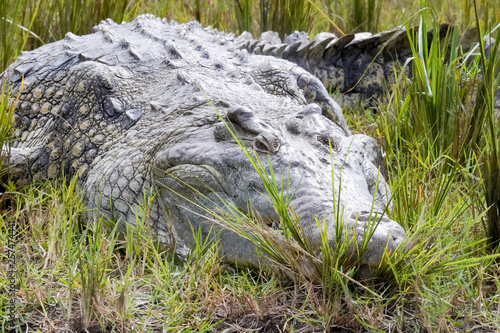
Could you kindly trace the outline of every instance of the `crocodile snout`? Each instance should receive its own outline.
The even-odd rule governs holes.
[[[384,253],[392,254],[399,248],[406,248],[408,244],[405,244],[405,232],[402,226],[381,212],[375,212],[361,211],[352,213],[347,224],[351,224],[350,233],[355,237],[359,248],[363,251],[359,260],[359,264],[368,266],[373,269],[378,267],[382,260]],[[361,245],[364,239],[368,241],[364,250]]]

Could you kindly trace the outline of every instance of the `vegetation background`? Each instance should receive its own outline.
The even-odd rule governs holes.
[[[4,260],[0,270],[0,329],[4,332],[141,332],[174,331],[245,332],[252,329],[263,332],[387,332],[392,331],[452,332],[459,331],[496,332],[500,326],[500,283],[497,248],[500,236],[500,149],[494,96],[499,62],[495,47],[481,44],[467,60],[457,50],[461,32],[478,26],[483,34],[495,29],[500,21],[500,3],[496,0],[397,1],[367,0],[227,0],[137,1],[71,0],[0,0],[0,72],[14,61],[19,53],[63,38],[67,31],[86,35],[102,19],[110,18],[117,22],[133,20],[138,14],[149,13],[183,22],[194,19],[222,30],[239,33],[247,29],[255,36],[266,30],[278,31],[282,37],[295,30],[305,30],[312,36],[322,31],[331,31],[339,35],[364,31],[376,32],[402,25],[412,26],[420,23],[423,31],[411,40],[414,53],[411,78],[399,73],[384,99],[377,104],[376,113],[365,109],[343,110],[351,128],[377,138],[385,150],[393,199],[392,218],[404,226],[414,247],[406,252],[388,253],[373,279],[362,279],[358,266],[345,262],[348,243],[333,249],[323,249],[323,259],[315,268],[315,277],[285,274],[296,265],[296,257],[255,230],[244,229],[262,249],[274,249],[281,255],[276,260],[284,273],[256,272],[226,267],[217,256],[215,245],[200,242],[186,263],[177,263],[171,251],[152,241],[147,223],[148,199],[134,231],[130,227],[122,238],[106,227],[110,221],[87,222],[80,216],[84,209],[74,179],[30,185],[21,189],[10,183],[5,184],[0,233],[0,252]],[[0,144],[7,143],[14,105],[6,84],[2,83],[0,103]],[[8,223],[16,222],[16,294],[10,298],[7,264]],[[457,25],[444,44],[437,40],[427,41],[425,32],[443,22]],[[13,298],[17,305],[15,322],[8,322],[8,304]],[[282,203],[276,201],[277,209],[287,212]],[[270,181],[270,192],[277,190]]]

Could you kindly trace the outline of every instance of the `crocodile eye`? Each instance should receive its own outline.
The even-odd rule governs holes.
[[[260,140],[256,140],[255,143],[255,148],[259,149],[257,150],[261,150],[263,151],[268,150],[268,148],[264,142]]]
[[[279,150],[281,145],[281,141],[276,135],[269,133],[260,133],[255,139],[252,146],[257,152],[266,153],[276,154]]]

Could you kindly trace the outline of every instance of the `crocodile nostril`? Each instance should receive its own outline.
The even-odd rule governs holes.
[[[300,119],[294,117],[287,120],[285,124],[286,125],[286,129],[292,134],[296,135],[300,135],[301,133],[301,120],[298,120]]]
[[[280,140],[276,138],[276,139],[273,140],[273,150],[276,150],[276,152],[279,148],[281,144],[281,141]]]
[[[332,150],[336,152],[340,152],[341,150],[340,143],[341,139],[340,138],[335,136],[329,131],[323,131],[317,136],[317,140],[321,143],[329,147],[331,146]]]

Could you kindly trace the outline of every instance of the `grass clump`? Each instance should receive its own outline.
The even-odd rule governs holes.
[[[496,36],[492,49],[490,45],[488,58],[486,58],[486,49],[481,28],[479,26],[479,31],[480,43],[479,47],[480,55],[480,64],[483,70],[483,74],[477,88],[477,92],[475,108],[483,111],[485,115],[484,123],[485,131],[483,132],[485,143],[485,150],[483,158],[484,163],[482,177],[483,178],[485,203],[488,208],[487,217],[487,234],[491,249],[498,250],[500,243],[500,165],[499,126],[498,113],[495,108],[496,104],[495,98],[498,98],[497,90],[500,82],[500,78],[497,74],[500,68],[500,57],[499,53],[500,39],[500,29]],[[495,28],[500,27],[498,24]],[[491,39],[487,40],[491,43]]]
[[[8,145],[10,137],[10,133],[13,125],[13,121],[15,109],[15,106],[20,95],[15,96],[11,96],[11,92],[9,89],[5,80],[1,80],[2,87],[0,93],[0,169],[1,171],[4,164],[4,159],[8,157],[9,152]]]
[[[149,331],[190,331],[203,332],[234,331],[270,327],[307,329],[315,326],[306,319],[314,310],[316,299],[309,301],[306,294],[314,285],[293,285],[281,282],[271,274],[240,269],[235,270],[223,264],[217,254],[217,245],[198,238],[191,255],[180,265],[170,250],[155,242],[147,220],[147,214],[139,213],[135,227],[128,225],[121,236],[108,229],[110,221],[97,220],[89,223],[84,217],[85,211],[73,178],[67,185],[51,182],[28,186],[22,189],[9,188],[8,194],[15,209],[1,214],[2,224],[11,219],[16,220],[16,237],[17,289],[14,297],[17,305],[16,322],[19,328],[28,323],[33,330],[45,331],[47,327],[55,326],[68,331],[90,330],[108,332]],[[0,318],[7,318],[5,304],[9,301],[5,292],[0,297]],[[3,249],[7,241],[6,229],[0,228],[0,245]],[[0,270],[0,284],[5,287],[6,272],[3,264]]]
[[[36,6],[30,15],[25,14],[24,9],[27,4],[26,1],[13,1],[2,0],[0,3],[0,29],[2,32],[0,35],[0,72],[2,72],[10,63],[16,59],[20,51],[25,49],[30,35],[30,27],[36,18],[38,6]],[[31,32],[32,37],[37,35]]]
[[[416,36],[408,35],[413,52],[411,80],[407,80],[402,73],[396,80],[396,84],[392,86],[389,103],[384,105],[379,122],[385,146],[388,154],[389,166],[395,179],[404,179],[403,184],[414,184],[418,191],[408,191],[409,188],[401,188],[407,195],[395,196],[403,201],[395,200],[395,206],[401,217],[407,216],[407,211],[415,212],[414,208],[422,199],[422,193],[431,193],[435,198],[432,204],[435,217],[442,210],[447,194],[458,188],[471,199],[470,206],[477,207],[481,211],[486,211],[490,206],[487,216],[494,214],[497,209],[494,197],[498,191],[487,188],[498,178],[496,156],[498,149],[498,127],[494,106],[494,94],[499,82],[495,75],[499,62],[496,50],[499,44],[491,45],[492,54],[486,62],[484,42],[478,49],[463,55],[459,54],[458,39],[458,26],[448,33],[443,41],[436,35],[431,42],[427,40],[424,18]],[[493,216],[487,218],[488,226],[487,237],[494,243],[498,242],[498,235],[493,234],[497,221]],[[485,185],[484,192],[486,207],[474,189]],[[426,173],[408,176],[405,170],[420,170]],[[441,185],[437,188],[430,183],[436,181]],[[417,221],[417,216],[410,215],[410,220]],[[435,20],[434,26],[435,32],[439,27]]]

